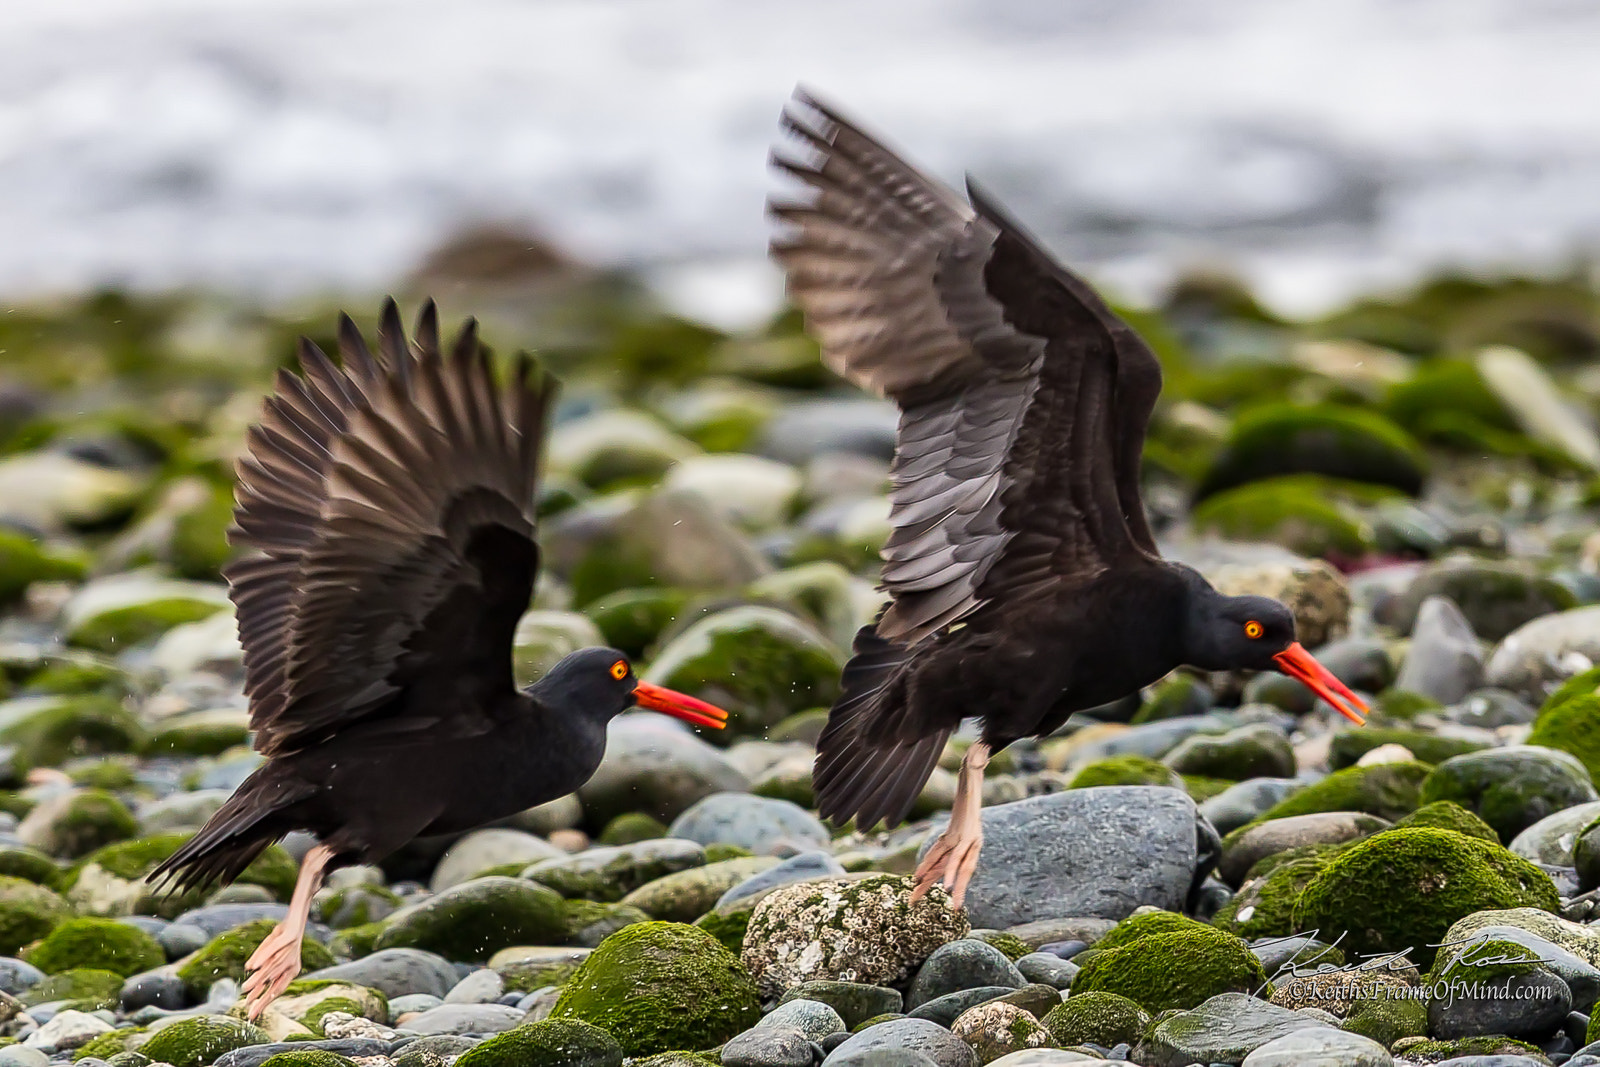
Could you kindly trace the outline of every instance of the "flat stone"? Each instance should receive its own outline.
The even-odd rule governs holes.
[[[470,880],[493,868],[519,863],[531,864],[542,860],[566,858],[567,853],[539,837],[518,830],[489,828],[471,832],[453,843],[439,861],[430,880],[430,891],[437,893]]]
[[[514,1028],[523,1021],[524,1012],[516,1008],[498,1004],[457,1004],[445,1003],[407,1021],[405,1028],[410,1031],[427,1035],[443,1034],[498,1033]]]
[[[1218,876],[1237,890],[1251,866],[1262,859],[1293,848],[1314,844],[1336,844],[1358,839],[1389,828],[1391,824],[1386,820],[1360,812],[1320,812],[1270,820],[1243,833],[1225,849],[1218,863]]]
[[[486,1004],[497,1003],[504,992],[504,981],[499,973],[487,967],[475,971],[460,980],[443,999],[445,1004]]]
[[[735,1036],[723,1046],[720,1056],[722,1067],[811,1067],[814,1061],[812,1040],[794,1027],[778,1026],[774,1027],[758,1027]]]
[[[1116,920],[1097,917],[1068,917],[1039,920],[1015,925],[1004,930],[1036,950],[1045,945],[1073,941],[1080,941],[1091,946],[1116,925]]]
[[[779,1027],[788,1027],[799,1031],[812,1041],[820,1041],[832,1034],[844,1032],[848,1029],[842,1017],[832,1006],[818,1001],[799,999],[791,999],[782,1002],[756,1024],[756,1029]]]
[[[962,938],[942,945],[933,951],[918,971],[911,985],[906,1002],[908,1010],[913,1011],[921,1005],[951,993],[983,987],[1003,986],[1009,989],[1017,989],[1026,984],[1026,979],[1009,959],[997,949],[983,941],[972,938]]]
[[[379,951],[357,960],[312,972],[305,978],[342,980],[376,989],[391,998],[417,993],[424,993],[444,998],[459,980],[456,970],[448,961],[433,953],[413,948],[396,948]]]
[[[1555,866],[1573,866],[1575,845],[1580,831],[1600,816],[1600,800],[1570,807],[1546,816],[1525,829],[1515,837],[1507,847],[1516,854],[1533,862]]]
[[[1176,1014],[1155,1025],[1131,1057],[1146,1067],[1185,1067],[1193,1063],[1240,1063],[1249,1053],[1273,1040],[1302,1029],[1327,1027],[1326,1023],[1302,1013],[1277,1006],[1241,993],[1226,993],[1211,998],[1194,1009]]]
[[[1526,623],[1507,635],[1491,655],[1485,669],[1485,684],[1510,690],[1537,703],[1542,703],[1548,688],[1600,660],[1600,606],[1587,606],[1543,616]]]
[[[664,821],[671,821],[705,796],[724,791],[748,790],[750,781],[728,761],[721,751],[669,720],[660,722],[665,717],[647,714],[618,716],[609,726],[606,753],[599,768],[578,791],[585,813],[595,825],[603,825],[618,815],[638,811]]]
[[[1391,1067],[1394,1058],[1383,1045],[1364,1036],[1328,1028],[1309,1028],[1285,1035],[1258,1047],[1243,1060],[1243,1067]]]
[[[820,878],[840,876],[848,872],[829,852],[811,851],[792,856],[778,865],[749,878],[730,889],[715,902],[718,908],[768,891],[777,887]]]
[[[1024,956],[1014,962],[1017,969],[1029,982],[1045,984],[1059,990],[1069,989],[1073,979],[1081,968],[1077,965],[1052,953],[1044,952],[1035,952]]]
[[[843,981],[818,980],[801,983],[787,990],[780,1001],[780,1005],[795,1000],[807,1000],[828,1005],[840,1016],[846,1029],[851,1029],[868,1019],[887,1014],[899,1014],[903,1007],[903,997],[899,991],[883,986]]]
[[[945,1028],[926,1020],[904,1018],[882,1022],[853,1035],[831,1052],[824,1062],[825,1067],[877,1067],[879,1060],[868,1058],[862,1054],[883,1051],[913,1052],[920,1053],[939,1067],[979,1067],[979,1060],[972,1048]],[[882,1060],[885,1065],[896,1061]]]
[[[217,1059],[214,1067],[259,1067],[273,1056],[280,1053],[314,1050],[322,1050],[353,1059],[388,1055],[392,1048],[392,1042],[366,1038],[349,1038],[275,1043],[249,1046],[226,1053]]]
[[[702,798],[674,820],[668,830],[671,837],[687,839],[705,845],[724,843],[741,846],[758,855],[768,854],[780,842],[803,846],[827,845],[832,840],[829,831],[814,815],[792,802],[737,792],[721,792]]]
[[[951,992],[921,1003],[908,1013],[908,1017],[933,1021],[947,1028],[963,1013],[975,1006],[998,999],[1015,990],[1012,986],[979,986]]]

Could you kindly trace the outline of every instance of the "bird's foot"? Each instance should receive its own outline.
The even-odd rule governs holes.
[[[976,869],[983,841],[981,825],[956,827],[953,823],[941,836],[919,864],[914,875],[915,883],[910,899],[913,903],[921,899],[936,884],[942,883],[950,895],[950,908],[957,911],[962,907],[966,890]]]
[[[69,775],[59,769],[46,767],[37,767],[29,770],[26,776],[26,781],[29,786],[60,785],[72,786],[73,781]]]
[[[253,1022],[281,995],[299,973],[301,968],[302,933],[280,923],[266,938],[248,960],[246,966],[247,976],[242,986],[248,1019]]]

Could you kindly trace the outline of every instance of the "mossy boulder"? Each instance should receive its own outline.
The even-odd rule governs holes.
[[[693,594],[684,590],[665,587],[644,587],[617,590],[586,605],[583,611],[599,629],[607,646],[616,648],[636,658],[642,658],[664,632],[683,615],[690,604]]]
[[[747,605],[718,612],[694,623],[663,647],[645,674],[645,680],[700,697],[728,710],[730,717],[726,736],[759,735],[789,714],[821,704],[831,704],[839,692],[839,677],[846,659],[836,646],[806,621],[774,607]],[[722,740],[723,731],[710,739]]]
[[[357,885],[331,891],[324,897],[319,895],[315,909],[323,922],[335,930],[381,921],[401,906],[401,898],[387,887],[372,885]]]
[[[547,1019],[542,1021],[523,1025],[489,1038],[463,1053],[454,1063],[463,1067],[622,1067],[623,1047],[605,1030],[576,1019]]]
[[[1119,922],[1093,944],[1096,949],[1122,948],[1144,937],[1206,928],[1206,924],[1174,912],[1156,909],[1145,909]]]
[[[1540,713],[1525,743],[1567,753],[1583,764],[1591,780],[1600,772],[1600,694],[1575,695],[1556,703],[1553,698]]]
[[[1191,928],[1141,936],[1123,947],[1100,950],[1084,964],[1072,982],[1071,995],[1102,991],[1119,994],[1150,1012],[1192,1008],[1214,996],[1230,992],[1252,993],[1267,982],[1260,961],[1241,939],[1214,928],[1197,923]]]
[[[1341,1029],[1369,1038],[1387,1047],[1404,1038],[1427,1036],[1427,1006],[1422,1000],[1410,998],[1371,997],[1357,1000],[1341,1024]]]
[[[264,1030],[245,1021],[224,1015],[203,1015],[181,1020],[158,1030],[139,1050],[154,1062],[170,1063],[175,1067],[203,1067],[214,1062],[223,1055],[236,1049],[270,1043],[270,1038]]]
[[[1449,830],[1496,844],[1502,843],[1494,829],[1476,815],[1451,801],[1436,801],[1425,805],[1395,823],[1392,828],[1427,827]]]
[[[1152,1021],[1150,1013],[1128,998],[1111,992],[1086,992],[1067,998],[1041,1020],[1059,1046],[1065,1047],[1090,1043],[1110,1048],[1122,1043],[1135,1044]]]
[[[1545,698],[1537,713],[1541,716],[1571,700],[1600,693],[1600,667],[1591,667],[1574,675],[1563,682]]]
[[[80,789],[50,797],[33,809],[18,827],[17,835],[24,843],[54,856],[77,858],[112,843],[132,838],[137,832],[137,822],[124,804],[114,794],[98,789]]]
[[[1297,769],[1293,749],[1283,732],[1267,724],[1259,723],[1237,728],[1220,735],[1196,734],[1186,738],[1164,756],[1161,762],[1186,776],[1195,775],[1235,782],[1258,777],[1292,777]]]
[[[1421,803],[1422,785],[1434,768],[1421,762],[1398,762],[1361,767],[1352,767],[1337,771],[1280,801],[1261,816],[1260,821],[1327,811],[1358,811],[1393,821],[1415,810]]]
[[[136,1038],[142,1039],[147,1032],[143,1027],[114,1030],[96,1037],[73,1051],[73,1060],[90,1059],[107,1060],[126,1053],[129,1045]],[[150,1062],[147,1058],[141,1057],[144,1065]]]
[[[32,582],[54,580],[78,581],[82,579],[87,569],[87,559],[80,554],[51,548],[18,532],[0,528],[0,603],[9,602],[21,596]]]
[[[1331,769],[1339,770],[1354,766],[1368,752],[1388,744],[1398,744],[1409,750],[1419,762],[1436,765],[1456,756],[1482,750],[1488,747],[1485,743],[1469,739],[1443,736],[1418,729],[1387,727],[1370,724],[1362,729],[1345,730],[1335,734],[1331,743],[1329,762]]]
[[[1294,922],[1300,929],[1318,929],[1322,938],[1333,941],[1343,931],[1345,948],[1364,954],[1414,950],[1419,964],[1431,964],[1434,950],[1452,923],[1470,913],[1490,909],[1529,907],[1555,912],[1560,900],[1548,874],[1498,845],[1447,830],[1420,827],[1385,831],[1345,848],[1305,887],[1294,907]]]
[[[1487,1062],[1507,1062],[1500,1057],[1513,1057],[1535,1064],[1547,1064],[1551,1062],[1535,1045],[1501,1035],[1410,1042],[1401,1045],[1396,1051],[1410,1063],[1437,1064],[1464,1059],[1469,1063],[1474,1062],[1467,1057],[1494,1057]]]
[[[25,952],[22,958],[48,974],[81,967],[110,971],[125,977],[158,967],[166,962],[166,956],[160,944],[146,932],[130,925],[110,919],[94,918],[77,918],[68,920],[55,928],[49,935]]]
[[[1105,786],[1150,785],[1183,788],[1183,782],[1178,772],[1158,761],[1145,756],[1129,754],[1109,757],[1089,763],[1077,771],[1066,788],[1075,789]]]
[[[249,742],[248,714],[242,710],[214,709],[174,716],[163,720],[150,734],[143,747],[143,753],[148,756],[214,756]]]
[[[125,977],[114,972],[91,968],[71,968],[50,976],[27,991],[23,999],[28,1007],[59,1001],[68,1001],[75,1010],[92,1011],[115,1007]]]
[[[1405,633],[1411,630],[1423,602],[1431,596],[1448,596],[1460,609],[1477,636],[1490,641],[1498,641],[1527,622],[1544,615],[1570,609],[1578,604],[1572,591],[1555,579],[1538,573],[1527,565],[1514,562],[1467,559],[1454,559],[1432,563],[1412,581],[1394,608],[1393,618],[1384,618]]]
[[[1486,750],[1454,757],[1437,766],[1424,782],[1420,797],[1424,804],[1448,799],[1477,814],[1505,841],[1512,841],[1521,831],[1557,811],[1600,799],[1583,764],[1571,754],[1540,746],[1526,745]]]
[[[777,865],[780,861],[773,857],[742,857],[709,863],[655,879],[624,896],[621,903],[641,910],[655,919],[687,923],[693,921],[710,910],[721,896],[736,885]]]
[[[117,699],[105,695],[85,694],[48,702],[36,712],[8,724],[0,733],[0,742],[16,745],[18,763],[25,767],[47,766],[54,767],[73,757],[136,751],[143,745],[145,734],[137,719],[128,712]]]
[[[224,977],[242,982],[246,972],[245,963],[276,925],[272,919],[260,919],[242,925],[219,935],[183,963],[177,973],[191,996],[202,1000],[213,983]],[[328,949],[310,937],[303,939],[301,950],[302,973],[334,965],[334,960]]]
[[[620,846],[667,837],[667,826],[650,815],[640,812],[620,814],[608,822],[596,840],[597,844],[604,846]]]
[[[381,991],[343,981],[322,979],[302,979],[292,982],[273,1005],[274,1009],[314,1031],[321,1032],[321,1019],[331,1011],[341,1011],[382,1024],[389,1022],[388,999]]]
[[[681,924],[654,922],[630,926],[602,942],[567,983],[551,1013],[551,1019],[578,1019],[610,1032],[628,1057],[680,1049],[713,1047],[750,1027],[760,1018],[760,1003],[755,984],[739,960],[706,932]]]
[[[72,915],[72,909],[61,897],[46,887],[21,878],[0,876],[0,955],[15,956],[22,947],[44,937]]]
[[[1210,688],[1191,674],[1177,671],[1155,685],[1147,692],[1143,703],[1131,721],[1135,724],[1202,714],[1211,709],[1214,698]]]
[[[1331,495],[1305,476],[1274,477],[1221,491],[1197,504],[1191,518],[1197,530],[1235,540],[1275,542],[1305,557],[1323,557],[1334,555],[1350,558],[1363,556],[1377,547],[1375,531],[1359,512]]]
[[[206,892],[195,890],[166,895],[145,881],[146,876],[190,838],[188,832],[151,835],[109,845],[86,855],[62,877],[62,886],[68,900],[85,913],[110,916],[145,914],[171,919],[205,902]],[[271,845],[235,879],[235,884],[262,886],[280,901],[289,899],[299,870],[295,860],[279,845]]]
[[[607,903],[583,900],[567,900],[564,909],[564,944],[593,948],[610,935],[629,925],[650,920],[651,916],[638,908],[619,903]]]
[[[181,624],[199,621],[231,607],[223,585],[188,581],[155,579],[142,576],[125,576],[102,580],[85,587],[66,605],[61,623],[69,644],[104,652],[117,652],[153,639]]]
[[[737,954],[742,953],[744,940],[755,905],[755,900],[746,899],[708,912],[698,918],[693,925],[711,934],[728,950]]]
[[[338,1067],[355,1067],[355,1063],[352,1059],[324,1049],[308,1048],[276,1053],[263,1062],[262,1067]]]
[[[632,845],[593,848],[573,856],[552,858],[534,863],[522,872],[522,876],[549,887],[566,897],[615,903],[643,885],[668,875],[704,865],[707,857],[703,846],[691,841],[659,836],[655,839]]]
[[[19,878],[47,887],[54,887],[62,874],[62,869],[53,859],[39,850],[19,845],[0,845],[0,876]]]
[[[1308,407],[1284,402],[1257,407],[1240,416],[1201,482],[1197,495],[1202,499],[1243,484],[1277,476],[1304,473],[1390,486],[1412,496],[1420,494],[1427,466],[1419,446],[1405,431],[1374,411],[1331,405]]]
[[[506,992],[527,992],[549,986],[563,985],[590,954],[585,950],[529,947],[515,947],[497,953],[489,962],[489,966],[501,975]]]
[[[377,949],[412,947],[434,952],[453,961],[482,961],[501,948],[513,945],[552,944],[563,938],[566,929],[562,897],[545,886],[515,878],[491,876],[462,883],[391,916],[376,944]]]

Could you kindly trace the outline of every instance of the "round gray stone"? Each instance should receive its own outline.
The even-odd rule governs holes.
[[[775,845],[786,842],[801,845],[827,845],[831,840],[831,835],[823,824],[811,813],[788,801],[732,792],[721,792],[702,798],[674,820],[668,830],[671,837],[687,839],[705,845],[720,843],[739,845],[758,855],[768,854]]]
[[[1000,951],[987,943],[971,938],[961,938],[936,948],[919,969],[911,985],[906,1002],[908,1011],[948,994],[983,987],[1021,988],[1028,981],[1013,963]]]
[[[814,1060],[813,1042],[793,1027],[777,1026],[773,1027],[758,1027],[735,1036],[722,1048],[721,1061],[723,1067],[812,1067]]]
[[[926,1020],[908,1018],[887,1021],[870,1027],[852,1036],[832,1052],[824,1062],[825,1067],[877,1067],[880,1061],[864,1058],[862,1054],[883,1051],[920,1053],[938,1067],[979,1067],[979,1060],[972,1048],[945,1028]],[[887,1064],[896,1061],[881,1061]]]
[[[1393,1057],[1384,1046],[1367,1037],[1330,1028],[1314,1028],[1294,1032],[1260,1046],[1243,1059],[1243,1067],[1392,1067]]]
[[[785,1000],[757,1023],[755,1029],[776,1028],[791,1028],[805,1035],[808,1040],[819,1041],[832,1034],[845,1031],[847,1027],[839,1013],[830,1005],[816,1001],[801,999]]]
[[[1052,953],[1044,952],[1037,952],[1026,955],[1015,961],[1015,966],[1027,981],[1045,984],[1060,990],[1069,989],[1073,979],[1081,968],[1077,965]]]
[[[391,999],[419,992],[443,998],[458,983],[457,971],[448,961],[433,953],[413,948],[395,948],[380,951],[351,962],[321,969],[305,976],[309,979],[330,979],[346,981],[377,989]]]

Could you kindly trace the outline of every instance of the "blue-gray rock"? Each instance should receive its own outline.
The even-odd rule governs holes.
[[[814,878],[840,876],[848,872],[829,852],[811,851],[793,856],[777,866],[759,873],[731,888],[718,899],[717,907],[761,893],[773,888]]]
[[[1406,656],[1394,684],[1395,688],[1422,694],[1449,706],[1460,701],[1481,684],[1483,675],[1483,653],[1470,623],[1452,600],[1444,596],[1430,596],[1422,602]]]
[[[1233,785],[1199,805],[1199,812],[1223,835],[1249,822],[1299,789],[1304,787],[1305,783],[1293,778],[1253,778]]]
[[[1455,1057],[1437,1062],[1432,1067],[1544,1067],[1552,1060],[1512,1054],[1490,1054]],[[1566,1061],[1567,1067],[1587,1067],[1573,1059]]]
[[[1451,997],[1431,997],[1428,1004],[1428,1027],[1430,1035],[1439,1039],[1482,1036],[1494,1034],[1534,1041],[1544,1040],[1561,1029],[1572,1006],[1571,991],[1556,974],[1541,965],[1527,973],[1479,982],[1458,968],[1459,986],[1452,982]]]
[[[22,960],[8,957],[0,957],[0,991],[14,996],[22,994],[43,980],[45,976],[39,969]]]
[[[154,937],[158,937],[161,932],[170,924],[169,920],[154,916],[134,915],[118,917],[117,921],[126,925],[132,926]]]
[[[1391,1067],[1394,1058],[1385,1047],[1372,1039],[1356,1034],[1324,1027],[1300,1030],[1276,1039],[1258,1047],[1243,1060],[1243,1067]]]
[[[964,1012],[973,1007],[1004,996],[1018,988],[1000,985],[986,985],[950,992],[920,1004],[907,1013],[910,1018],[924,1019],[935,1022],[942,1026],[949,1027]]]
[[[823,1002],[803,999],[790,999],[782,1002],[756,1024],[756,1029],[772,1027],[789,1027],[799,1031],[812,1041],[820,1041],[829,1035],[847,1030],[844,1020],[832,1006]]]
[[[1438,713],[1442,718],[1456,724],[1487,729],[1496,729],[1503,726],[1532,724],[1537,717],[1537,708],[1515,694],[1503,689],[1483,688],[1470,693],[1463,699]]]
[[[1217,874],[1230,886],[1238,888],[1252,866],[1260,860],[1293,848],[1319,844],[1339,844],[1359,839],[1389,828],[1391,824],[1387,820],[1361,812],[1334,811],[1313,813],[1269,820],[1246,831],[1231,841],[1217,864]]]
[[[173,921],[174,926],[183,925],[197,927],[205,931],[209,939],[242,925],[264,918],[279,921],[287,915],[287,905],[278,903],[235,903],[209,905],[186,912]],[[331,936],[331,931],[323,924],[308,923],[307,935],[324,944]]]
[[[13,1044],[0,1049],[0,1067],[45,1067],[50,1062],[50,1058],[37,1049],[18,1044]]]
[[[406,1025],[406,1030],[426,1035],[438,1034],[497,1033],[512,1029],[521,1023],[525,1013],[516,1008],[497,1004],[455,1004],[445,1003],[410,1019]]]
[[[1045,984],[1060,990],[1068,989],[1081,967],[1054,953],[1041,951],[1026,955],[1015,961],[1015,966],[1028,982]]]
[[[624,714],[609,724],[606,755],[596,772],[578,791],[586,819],[598,826],[621,814],[639,811],[661,820],[672,820],[702,798],[720,791],[747,789],[750,784],[746,776],[733,766],[719,749],[671,723],[654,722],[661,717],[635,718]]]
[[[202,948],[211,940],[211,936],[201,927],[186,923],[173,923],[166,926],[156,937],[169,961],[178,960]]]
[[[123,984],[119,998],[120,1009],[124,1012],[131,1012],[144,1007],[152,1006],[169,1010],[183,1009],[186,1002],[185,984],[174,974],[159,969],[129,977]]]
[[[440,1005],[444,1002],[441,997],[425,993],[415,993],[389,999],[390,1017],[395,1018],[402,1014],[414,1012],[424,1012]]]
[[[1452,799],[1481,816],[1496,830],[1502,841],[1510,840],[1549,815],[1580,805],[1600,800],[1585,765],[1567,752],[1536,746],[1517,745],[1462,754],[1442,761],[1424,783],[1425,792]],[[1519,801],[1515,806],[1497,798],[1510,793]]]
[[[745,847],[757,855],[768,855],[775,845],[786,842],[802,845],[827,845],[832,839],[825,826],[811,813],[788,801],[732,792],[711,794],[698,801],[674,820],[669,829],[669,836],[691,840],[701,844],[726,843]]]
[[[1395,669],[1384,642],[1370,637],[1354,636],[1337,639],[1322,646],[1316,650],[1316,658],[1349,688],[1371,693],[1379,692],[1393,684]]]
[[[755,1028],[735,1036],[722,1047],[720,1062],[724,1067],[812,1067],[815,1058],[813,1042],[797,1029],[785,1026]]]
[[[497,1003],[504,992],[504,980],[499,973],[489,968],[480,968],[460,980],[443,999],[446,1004],[482,1004]]]
[[[1135,1050],[1132,1059],[1146,1067],[1185,1067],[1193,1063],[1240,1063],[1249,1053],[1273,1040],[1302,1029],[1324,1027],[1328,1024],[1305,1013],[1293,1011],[1240,993],[1228,993],[1213,997],[1191,1010],[1178,1013],[1154,1025]]]
[[[843,1058],[836,1058],[831,1054],[840,1046],[836,1046],[824,1063],[824,1067],[942,1067],[939,1063],[922,1052],[905,1049],[876,1048],[857,1052],[847,1052]]]
[[[346,981],[376,989],[392,998],[418,993],[425,993],[443,998],[458,981],[457,974],[449,962],[434,953],[412,948],[395,948],[379,951],[360,959],[315,971],[304,977],[311,979],[333,979]]]
[[[853,1035],[833,1051],[824,1062],[825,1067],[875,1067],[904,1061],[868,1058],[862,1054],[884,1051],[920,1053],[938,1067],[979,1067],[979,1060],[972,1048],[945,1028],[927,1020],[905,1018],[883,1022]]]
[[[758,454],[793,465],[801,465],[818,455],[831,452],[859,453],[887,460],[893,456],[898,417],[894,406],[884,401],[851,398],[806,401],[783,405],[765,427],[758,445]]]
[[[1502,940],[1521,945],[1537,955],[1543,966],[1562,979],[1570,991],[1573,1011],[1589,1013],[1600,999],[1600,969],[1554,942],[1522,928],[1508,925],[1491,925],[1473,929],[1469,939],[1440,951],[1453,959],[1485,940]]]
[[[392,1042],[371,1038],[349,1038],[264,1044],[244,1047],[226,1053],[216,1060],[214,1067],[258,1067],[274,1055],[284,1052],[320,1049],[353,1059],[371,1056],[386,1056],[392,1048]]]
[[[1011,989],[1021,988],[1028,981],[1006,955],[985,942],[972,938],[962,938],[942,945],[933,951],[919,969],[911,985],[906,1001],[908,1011],[945,995],[984,986],[1001,986]]]
[[[903,995],[895,989],[870,984],[831,980],[816,980],[802,983],[787,990],[780,1000],[780,1004],[799,999],[814,1001],[828,1005],[838,1013],[846,1028],[853,1028],[868,1019],[887,1014],[900,1014],[903,1008]]]
[[[1002,929],[1037,920],[1074,916],[1122,919],[1142,904],[1181,912],[1195,877],[1199,853],[1200,818],[1192,800],[1180,790],[1164,787],[1116,786],[1072,790],[983,809],[984,858],[970,884],[966,904],[973,927]],[[932,847],[932,834],[921,851]]]
[[[1600,801],[1577,805],[1547,816],[1525,829],[1513,839],[1507,847],[1516,854],[1537,864],[1555,866],[1572,866],[1575,861],[1575,848],[1579,832],[1600,816]]]
[[[1542,702],[1547,689],[1575,672],[1573,652],[1591,662],[1600,662],[1600,606],[1590,605],[1543,616],[1526,623],[1504,637],[1491,655],[1485,667],[1485,682],[1490,686],[1509,690],[1536,704]]]
[[[459,1035],[431,1035],[431,1036],[398,1039],[392,1054],[397,1067],[439,1067],[442,1063],[452,1060],[486,1039]]]
[[[1314,968],[1320,962],[1336,962],[1330,955],[1326,960],[1318,959],[1332,946],[1308,936],[1296,935],[1292,936],[1263,938],[1250,944],[1251,952],[1258,957],[1269,979],[1300,956],[1299,965],[1303,970]]]

